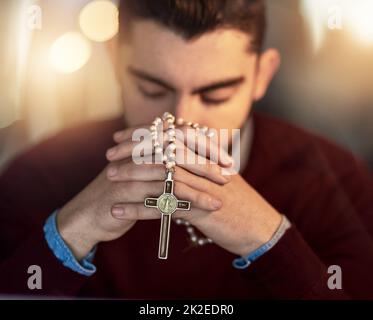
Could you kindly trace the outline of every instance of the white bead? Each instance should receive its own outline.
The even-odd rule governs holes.
[[[171,153],[167,155],[168,159],[173,160],[177,159],[176,158],[176,154],[175,153]]]
[[[188,228],[187,226],[187,232],[190,233],[194,233],[194,228],[189,226]]]
[[[182,225],[182,220],[181,219],[177,219],[175,220],[176,224],[180,225],[181,223]]]
[[[202,246],[203,245],[205,244],[204,239],[199,239],[198,242],[198,244]]]
[[[169,129],[166,131],[168,136],[171,137],[175,137],[176,135],[176,131],[173,129]]]
[[[190,126],[190,128],[193,124],[193,122],[187,122],[187,126]]]
[[[178,125],[183,125],[184,124],[184,120],[182,118],[178,118],[176,122],[177,122]]]
[[[198,123],[194,123],[193,125],[192,123],[192,128],[194,128],[195,129],[199,127],[199,124]]]
[[[200,128],[200,131],[205,134],[206,134],[207,130],[208,132],[208,127],[204,126]]]
[[[212,239],[208,238],[207,241],[209,243],[213,243]]]
[[[209,129],[206,135],[211,138],[211,137],[215,136],[215,131],[214,131],[211,129]]]
[[[190,224],[188,221],[184,221],[184,225],[187,226],[191,225]]]
[[[190,238],[192,242],[196,242],[198,240],[197,236],[193,236]]]
[[[173,143],[176,141],[176,137],[169,137],[168,140],[168,142]]]
[[[176,163],[173,161],[169,162],[166,163],[166,168],[169,169],[171,169],[175,167]]]
[[[167,120],[165,119],[170,115],[172,115],[168,112],[165,112],[162,117],[163,120]]]
[[[169,124],[173,124],[175,121],[175,117],[171,115],[167,117],[166,120]]]
[[[176,150],[176,144],[174,143],[170,143],[168,147],[166,148],[171,151],[172,151]]]

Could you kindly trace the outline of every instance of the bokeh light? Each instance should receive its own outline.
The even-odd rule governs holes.
[[[311,33],[315,50],[318,51],[322,45],[325,38],[326,33],[330,27],[328,23],[331,18],[334,14],[341,14],[341,26],[340,30],[353,37],[362,44],[373,45],[373,0],[302,0],[302,5],[301,7]]]
[[[85,36],[89,38],[90,40],[98,42],[103,42],[108,40],[115,36],[118,32],[119,25],[118,20],[118,8],[111,1],[99,0],[97,1],[93,1],[87,4],[82,10],[79,17],[79,21],[80,27]]]
[[[347,22],[348,26],[356,37],[364,44],[373,44],[373,0],[360,0],[356,2],[356,1],[350,1],[346,3],[346,7],[345,12],[346,12]]]
[[[83,67],[88,61],[91,55],[91,46],[89,41],[83,36],[77,32],[68,32],[59,37],[53,44],[50,50],[49,57],[50,61],[52,65],[58,72],[65,73],[71,73],[76,71]]]

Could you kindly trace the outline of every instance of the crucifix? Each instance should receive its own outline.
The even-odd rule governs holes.
[[[172,218],[172,214],[177,210],[189,211],[191,207],[190,201],[178,200],[173,193],[174,186],[173,173],[172,169],[166,172],[167,176],[164,185],[164,189],[163,193],[157,198],[146,198],[144,202],[145,207],[156,208],[160,211],[161,215],[161,220],[160,233],[159,244],[158,259],[167,259],[168,254],[168,250],[170,231],[170,227]]]

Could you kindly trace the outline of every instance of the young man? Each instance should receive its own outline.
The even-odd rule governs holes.
[[[279,54],[275,49],[261,50],[265,28],[265,7],[261,0],[182,0],[178,1],[126,0],[121,2],[120,19],[121,27],[120,36],[112,51],[118,77],[123,89],[124,118],[88,125],[66,131],[42,143],[16,159],[0,179],[0,293],[135,298],[285,298],[300,299],[373,298],[373,279],[370,275],[373,265],[373,200],[373,179],[364,165],[347,152],[321,138],[277,120],[252,112],[252,104],[263,97],[279,65]],[[135,165],[131,157],[134,144],[130,139],[134,127],[145,124],[150,125],[153,119],[167,111],[184,119],[218,129],[245,128],[246,135],[241,151],[246,155],[240,174],[229,177],[222,175],[219,164],[201,165],[177,164],[175,178],[175,196],[192,202],[192,210],[187,214],[177,212],[172,216],[184,219],[195,228],[198,236],[210,238],[213,242],[200,246],[189,240],[188,231],[182,226],[172,225],[169,257],[166,261],[157,259],[160,214],[157,210],[144,207],[144,198],[163,193],[164,169],[162,165]],[[42,289],[31,291],[28,287],[29,265],[41,266],[42,274]],[[234,268],[232,260],[249,255],[252,263]],[[290,223],[284,228],[285,215]]]

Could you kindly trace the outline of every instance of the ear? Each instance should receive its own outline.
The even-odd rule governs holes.
[[[120,49],[119,51],[120,46],[119,39],[118,35],[117,35],[105,43],[108,54],[114,70],[115,76],[118,82],[120,83],[121,81],[121,72],[120,53]]]
[[[280,65],[281,61],[281,57],[279,52],[275,49],[268,49],[263,53],[259,57],[256,76],[255,81],[255,86],[253,96],[254,101],[260,100],[265,95],[270,84]]]

